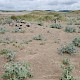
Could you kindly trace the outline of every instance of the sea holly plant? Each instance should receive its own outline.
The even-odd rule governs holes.
[[[62,47],[58,50],[60,54],[62,54],[66,53],[71,55],[72,54],[76,53],[77,51],[75,46],[71,43],[70,44],[61,46]]]
[[[5,55],[8,62],[16,60],[15,59],[15,53],[11,51],[10,51]]]
[[[22,64],[18,62],[9,62],[11,63],[7,63],[4,67],[5,71],[2,77],[4,80],[23,80],[28,77],[29,77],[29,78],[33,76],[31,75],[27,66],[27,64]]]
[[[73,41],[73,44],[78,47],[80,47],[80,37],[76,37]]]
[[[71,75],[73,68],[73,66],[71,65],[69,60],[68,59],[64,59],[66,60],[63,60],[63,62],[65,61],[67,63],[63,63],[63,64],[61,67],[63,70],[62,76],[61,76],[60,80],[77,80]]]
[[[69,26],[65,28],[65,32],[71,33],[76,32],[76,31],[75,27],[74,27]]]
[[[63,27],[59,24],[56,23],[51,25],[50,24],[50,28],[54,28],[61,29]]]
[[[32,77],[31,73],[29,71],[29,65],[27,64],[25,64],[18,62],[15,61],[15,54],[11,51],[3,50],[2,53],[4,53],[8,62],[5,64],[4,69],[5,70],[2,76],[3,80],[25,80],[23,79],[30,77],[28,78]]]

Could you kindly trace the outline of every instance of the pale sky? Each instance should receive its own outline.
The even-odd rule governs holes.
[[[0,10],[80,10],[80,0],[0,0]]]

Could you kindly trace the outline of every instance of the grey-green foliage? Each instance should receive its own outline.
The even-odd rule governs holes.
[[[67,32],[71,33],[76,32],[76,31],[75,27],[73,27],[69,26],[65,28],[65,32]]]
[[[3,27],[4,28],[0,28],[0,32],[1,34],[5,34],[6,31],[7,33],[7,29]]]
[[[68,19],[67,21],[67,25],[73,25],[73,23],[74,23],[72,19]]]
[[[77,80],[71,75],[73,68],[73,66],[69,64],[71,63],[68,61],[68,64],[63,64],[62,66],[63,72],[61,77],[60,80]]]
[[[73,44],[76,46],[80,47],[80,36],[78,37],[77,37],[73,40]]]
[[[59,24],[56,23],[51,25],[50,24],[50,28],[54,28],[61,29],[63,27]]]
[[[27,63],[26,65],[24,64],[22,64],[18,62],[11,62],[9,63],[8,63],[4,66],[5,70],[5,71],[2,77],[4,80],[23,80],[28,77],[32,77],[32,76],[29,71]]]
[[[15,59],[15,53],[11,51],[10,51],[6,54],[6,58],[8,62],[16,60]]]
[[[10,53],[8,52],[10,51],[6,49],[2,49],[0,52],[1,55],[6,54]]]
[[[25,31],[25,30],[17,28],[14,28],[12,32],[15,33],[24,33]]]
[[[63,64],[65,65],[69,65],[70,64],[70,60],[68,58],[64,58],[66,59],[63,59]]]
[[[14,61],[15,55],[15,53],[7,49],[2,49],[0,52],[1,55],[5,55],[5,56],[8,62],[9,61]]]
[[[59,48],[59,53],[62,54],[66,53],[72,55],[70,54],[76,53],[76,48],[72,43],[67,45],[61,46],[60,50]]]
[[[36,35],[38,36],[34,36],[33,39],[36,40],[43,40],[43,36],[41,35]]]
[[[13,20],[10,18],[6,18],[5,21],[6,24],[8,24],[12,23]]]

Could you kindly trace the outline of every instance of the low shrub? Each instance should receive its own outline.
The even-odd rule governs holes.
[[[36,35],[38,36],[34,36],[33,39],[36,40],[43,40],[43,36],[41,35]]]
[[[73,27],[69,27],[71,26],[65,28],[65,32],[67,32],[71,33],[76,32],[76,29]]]
[[[72,67],[68,61],[68,64],[65,65],[64,63],[62,66],[63,72],[61,77],[60,80],[76,80],[71,74],[73,69],[73,65]]]
[[[11,15],[11,19],[16,20],[17,20],[17,17],[13,15],[12,17]]]
[[[5,18],[5,23],[10,25],[11,22],[12,24],[13,20],[11,18],[7,18],[6,20]]]
[[[25,33],[25,30],[20,29],[18,28],[14,28],[12,32],[13,33]]]
[[[59,53],[62,54],[66,53],[72,55],[70,54],[76,53],[76,49],[74,45],[73,44],[70,44],[62,46],[59,50]]]
[[[18,62],[9,62],[11,63],[7,63],[4,67],[5,71],[2,77],[4,80],[23,80],[28,77],[32,77],[32,76],[29,71],[27,64],[25,65],[26,64],[22,64]]]
[[[70,61],[68,58],[64,58],[66,59],[63,59],[63,64],[65,65],[69,65],[70,64],[69,60]]]
[[[2,49],[0,52],[0,54],[4,55],[2,54],[8,54],[9,52],[10,51],[6,49]]]
[[[6,58],[8,62],[16,60],[15,59],[15,53],[11,51],[10,51],[6,54]]]
[[[80,37],[76,37],[73,41],[73,44],[76,46],[80,47]]]
[[[61,29],[63,27],[59,24],[56,23],[51,25],[50,24],[50,28],[54,28]]]
[[[5,28],[0,28],[0,32],[1,34],[5,34],[6,31],[7,33],[7,29]]]

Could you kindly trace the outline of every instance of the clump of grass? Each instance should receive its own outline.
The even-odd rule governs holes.
[[[17,20],[17,17],[13,15],[14,16],[11,16],[12,21],[13,20]]]
[[[76,53],[76,48],[72,43],[67,45],[62,46],[59,50],[59,53],[62,54],[66,53],[72,55],[70,54]]]
[[[50,28],[54,28],[61,29],[63,27],[59,24],[56,23],[51,25],[50,24]]]
[[[80,47],[80,37],[76,37],[73,41],[73,44],[76,46]]]
[[[41,35],[36,35],[38,36],[34,36],[33,39],[36,40],[43,40],[43,36]]]
[[[28,77],[32,77],[32,76],[29,71],[28,68],[27,64],[25,65],[26,64],[22,64],[18,62],[9,62],[11,63],[7,63],[4,67],[5,71],[2,77],[4,80],[23,80]]]
[[[73,27],[69,26],[65,28],[65,32],[67,32],[71,33],[76,32],[76,31],[75,27]]]
[[[64,64],[64,62],[62,66],[63,71],[62,75],[60,79],[61,80],[77,80],[71,75],[73,68],[72,64],[71,66],[70,63],[70,62],[67,58],[68,64]]]

